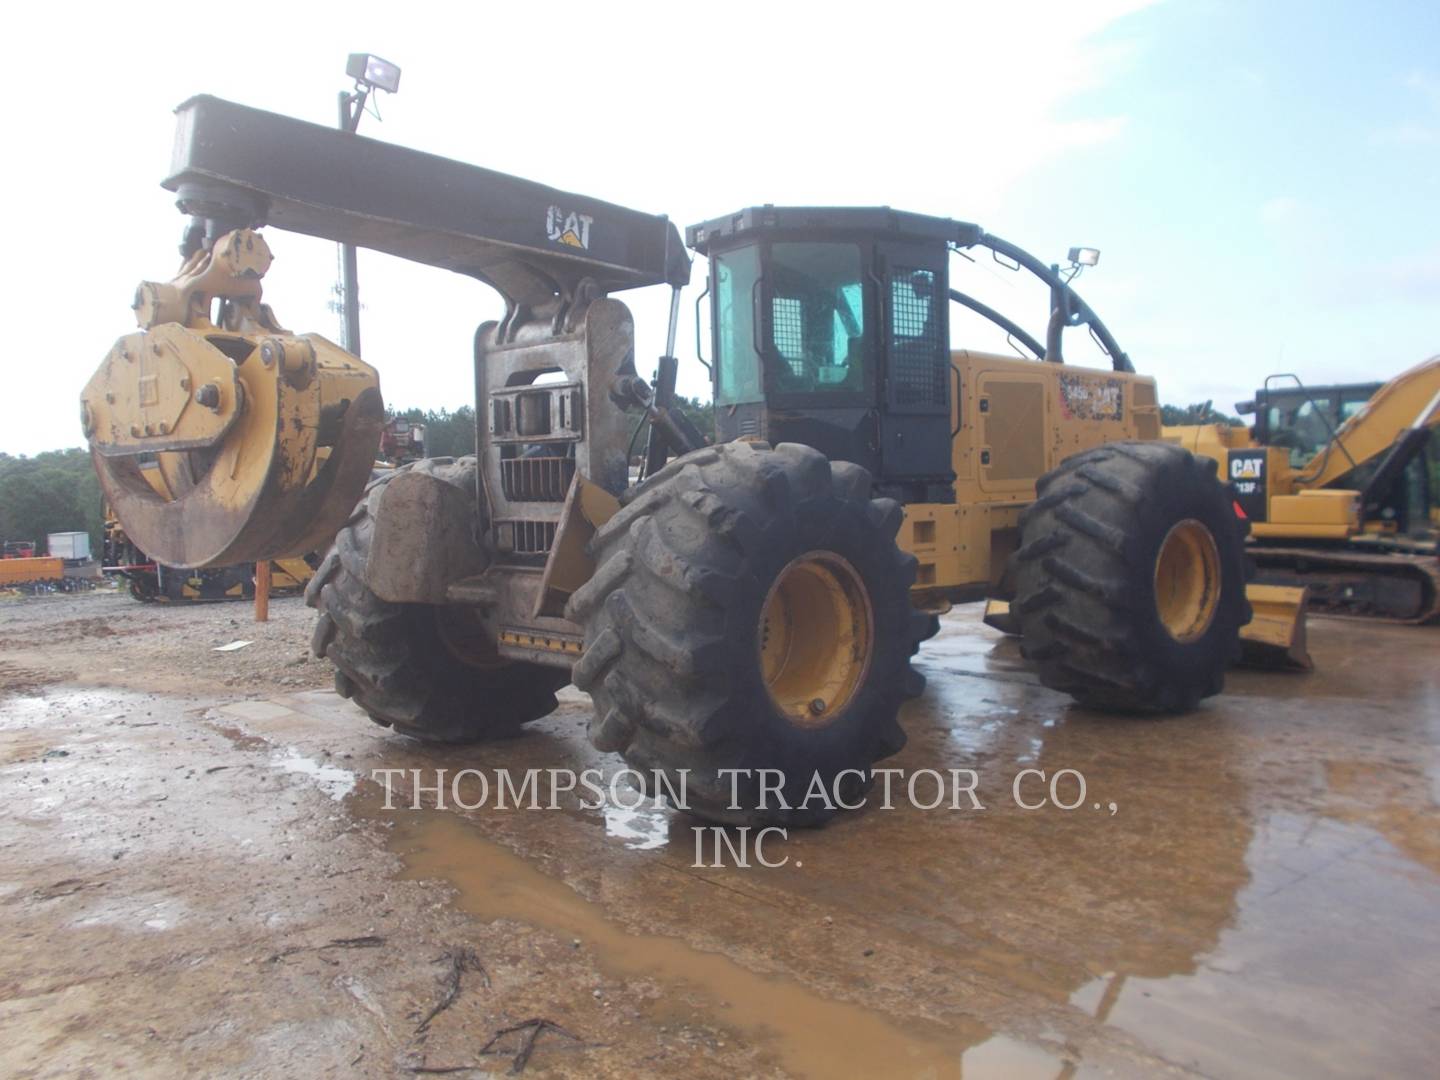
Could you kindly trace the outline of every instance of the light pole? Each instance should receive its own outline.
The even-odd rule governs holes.
[[[345,71],[354,81],[354,90],[339,93],[339,129],[347,133],[355,133],[370,93],[374,90],[397,93],[400,76],[400,67],[371,54],[349,54]],[[341,244],[341,298],[343,317],[342,347],[356,356],[361,355],[361,343],[359,317],[357,252],[354,244]]]

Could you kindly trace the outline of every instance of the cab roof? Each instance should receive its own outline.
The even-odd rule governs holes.
[[[824,232],[840,234],[866,234],[877,238],[955,244],[966,247],[973,245],[985,234],[976,224],[881,207],[782,207],[767,205],[745,208],[728,215],[689,226],[686,230],[686,244],[701,254],[732,245],[754,235],[782,233]]]

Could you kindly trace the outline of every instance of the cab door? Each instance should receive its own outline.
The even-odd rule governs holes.
[[[940,245],[881,244],[877,246],[877,275],[882,293],[883,320],[880,328],[883,380],[880,431],[881,479],[888,481],[934,480],[944,484],[954,477],[951,471],[951,404],[952,380],[949,358],[947,249]]]

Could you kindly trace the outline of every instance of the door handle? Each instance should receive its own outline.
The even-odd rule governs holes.
[[[945,361],[953,377],[954,385],[955,415],[955,426],[951,434],[952,440],[958,436],[963,426],[961,390],[961,382],[959,370],[947,357]]]

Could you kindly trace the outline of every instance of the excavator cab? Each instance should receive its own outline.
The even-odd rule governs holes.
[[[1383,384],[1379,382],[1307,387],[1294,376],[1278,375],[1269,377],[1252,401],[1237,403],[1236,409],[1243,415],[1253,415],[1254,439],[1263,445],[1289,449],[1291,467],[1303,468],[1331,442],[1339,428],[1353,416],[1360,412]],[[1272,385],[1276,380],[1292,380],[1295,385]]]
[[[953,486],[947,271],[949,245],[973,243],[981,231],[975,225],[881,208],[779,208],[767,205],[689,227],[686,242],[710,261],[712,371],[717,440],[753,439],[807,444],[831,458],[861,464],[875,478],[879,491],[905,502],[954,502]]]

